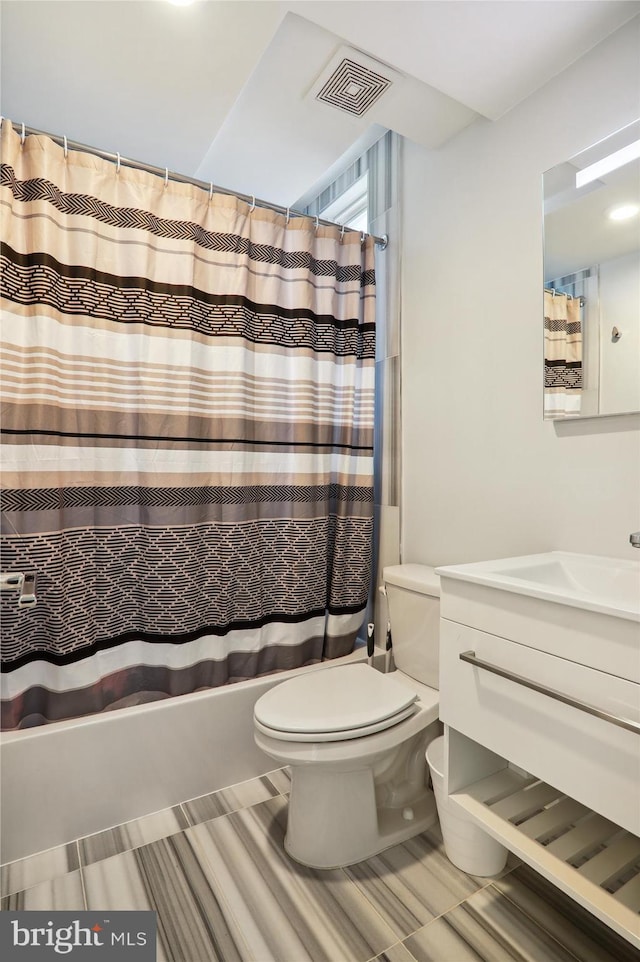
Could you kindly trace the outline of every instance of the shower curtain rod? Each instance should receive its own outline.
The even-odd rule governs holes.
[[[204,181],[139,161],[123,157],[118,153],[111,153],[95,147],[71,140],[64,136],[54,134],[11,121],[14,129],[20,132],[22,140],[28,135],[46,136],[65,149],[65,155],[67,150],[73,150],[87,152],[122,166],[145,171],[164,178],[166,182],[170,180],[175,182],[193,185],[212,193],[215,187],[216,192],[233,196],[251,204],[252,208],[257,206],[290,216],[308,217],[312,216],[299,211],[259,199],[254,196],[244,194]],[[361,233],[364,238],[367,234],[321,218],[317,216],[313,218],[317,225],[337,227],[345,231]],[[380,236],[370,235],[378,247],[382,250],[386,249],[388,242],[388,234]],[[4,118],[0,118],[0,123]]]
[[[553,288],[547,288],[545,287],[543,292],[551,294],[555,296],[562,294],[569,299],[579,299],[580,303],[580,307],[584,307],[586,303],[586,297],[582,295],[578,295],[566,294]]]

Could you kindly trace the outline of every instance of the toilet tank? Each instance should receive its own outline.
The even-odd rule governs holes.
[[[433,567],[417,564],[404,564],[383,568],[383,579],[386,591],[392,633],[394,661],[396,668],[419,681],[435,689],[439,689],[439,626],[440,604],[440,580]]]

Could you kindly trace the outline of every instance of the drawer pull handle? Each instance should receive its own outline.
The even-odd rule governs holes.
[[[476,657],[475,651],[467,651],[459,654],[460,660],[487,671],[505,678],[517,684],[540,693],[620,727],[640,735],[640,724],[624,717],[619,717],[587,703],[580,701],[548,687],[539,684],[505,669]]]

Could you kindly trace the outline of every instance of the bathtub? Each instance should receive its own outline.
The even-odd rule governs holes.
[[[350,655],[323,664],[142,705],[1,735],[0,862],[7,863],[152,813],[272,770],[274,763],[255,746],[253,735],[253,708],[257,699],[273,686],[301,672],[315,671],[365,658],[361,647]]]

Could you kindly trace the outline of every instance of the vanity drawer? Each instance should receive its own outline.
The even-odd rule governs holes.
[[[563,703],[547,693],[526,687],[524,683],[494,673],[490,667],[478,667],[460,659],[462,653],[473,652],[476,658],[491,666],[611,715],[640,723],[640,685],[442,618],[440,625],[440,718],[446,724],[633,833],[640,836],[640,735],[574,705]]]

